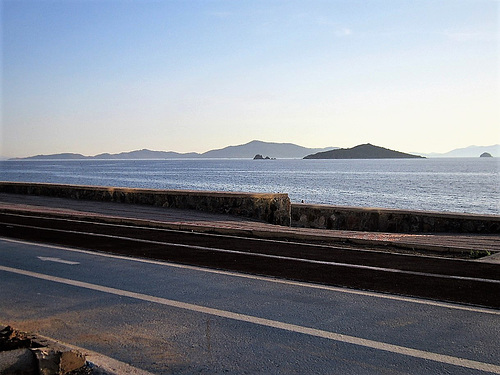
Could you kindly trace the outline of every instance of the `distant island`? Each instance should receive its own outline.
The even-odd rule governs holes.
[[[271,158],[268,156],[264,157],[264,156],[260,154],[256,154],[258,155],[255,155],[253,159],[256,160],[275,160],[275,158]]]
[[[103,153],[93,156],[87,156],[76,153],[63,153],[44,155],[39,155],[21,158],[12,158],[8,160],[101,160],[166,159],[201,159],[216,158],[220,159],[231,158],[249,159],[258,154],[263,155],[271,155],[275,158],[284,159],[301,159],[305,158],[312,159],[325,158],[322,152],[329,152],[333,150],[339,150],[341,154],[345,152],[340,150],[353,150],[363,145],[357,146],[351,149],[339,149],[338,147],[316,148],[308,148],[294,144],[288,143],[282,143],[266,142],[255,140],[245,144],[230,146],[201,153],[192,152],[186,153],[181,153],[170,151],[155,151],[147,149],[137,150],[112,154],[110,153]],[[420,156],[433,158],[440,157],[476,157],[482,153],[487,153],[494,157],[500,156],[500,144],[488,146],[470,146],[465,148],[457,149],[442,154],[436,153],[424,154],[426,153],[415,152],[417,155],[403,156],[406,157],[416,157]],[[387,156],[380,156],[360,155],[355,158],[387,158]],[[400,158],[405,153],[400,153],[399,156],[389,156]],[[352,155],[360,154],[356,150]],[[6,160],[0,156],[0,160]],[[393,152],[398,151],[387,150]]]
[[[496,157],[500,156],[500,144],[496,144],[488,146],[480,146],[472,145],[467,147],[455,149],[444,153],[417,153],[423,156],[432,158],[437,157],[462,157],[475,158],[484,153],[489,153],[492,157]]]
[[[409,154],[377,146],[372,145],[368,143],[356,146],[352,148],[330,150],[330,151],[316,153],[304,157],[304,159],[390,159],[413,158],[423,158],[422,156]]]
[[[334,149],[337,147],[319,148],[308,148],[294,144],[288,143],[282,143],[266,142],[255,140],[245,144],[234,146],[230,146],[220,149],[211,150],[204,153],[179,153],[171,151],[156,151],[145,149],[119,153],[116,154],[104,153],[93,156],[85,156],[81,154],[71,153],[65,153],[45,155],[39,155],[23,158],[15,158],[11,160],[67,160],[112,159],[168,159],[221,158],[239,158],[246,159],[253,158],[256,154],[265,155],[273,155],[274,158],[292,158],[301,159],[306,155],[317,152]]]
[[[64,153],[44,155],[39,155],[23,158],[15,158],[11,160],[79,160],[94,159],[107,160],[112,159],[116,160],[129,159],[161,159],[184,158],[188,158],[198,156],[198,154],[194,153],[181,154],[174,152],[155,151],[144,149],[115,154],[104,153],[93,156],[85,156],[81,154],[73,153]]]
[[[491,158],[492,156],[490,153],[486,152],[485,152],[481,154],[480,157],[485,158],[485,157],[487,158]]]

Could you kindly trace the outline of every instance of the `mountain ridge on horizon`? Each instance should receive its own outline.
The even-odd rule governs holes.
[[[92,159],[96,160],[123,159],[176,159],[187,158],[191,159],[202,158],[246,158],[251,159],[257,154],[263,154],[271,156],[275,158],[295,158],[299,159],[313,152],[319,152],[334,149],[337,147],[315,148],[309,148],[290,143],[285,143],[267,142],[254,140],[244,144],[224,147],[224,148],[210,150],[203,153],[189,152],[191,153],[180,153],[172,151],[155,151],[147,149],[136,150],[132,151],[113,154],[107,153],[103,153],[92,156],[87,156],[75,153],[63,153],[44,155],[38,155],[20,158],[12,158],[8,160],[87,160]]]
[[[309,148],[290,143],[280,143],[254,140],[244,144],[231,146],[227,146],[223,148],[211,150],[201,153],[192,152],[186,153],[182,153],[171,151],[155,151],[147,149],[136,150],[112,154],[110,153],[102,153],[92,156],[87,156],[76,153],[66,153],[48,154],[25,157],[10,158],[7,160],[105,160],[116,159],[120,160],[145,159],[182,159],[187,158],[192,159],[215,158],[242,158],[251,159],[257,154],[268,156],[275,158],[294,158],[301,159],[308,155],[316,153],[339,149],[339,147],[313,148]],[[426,157],[477,157],[484,152],[488,152],[495,157],[500,157],[500,144],[488,146],[471,146],[455,149],[445,153],[426,153],[412,152],[414,154]]]
[[[482,146],[472,145],[465,147],[454,149],[444,153],[416,153],[418,154],[427,157],[479,157],[482,153],[486,152],[490,153],[493,157],[500,157],[500,144],[495,144],[488,146]]]

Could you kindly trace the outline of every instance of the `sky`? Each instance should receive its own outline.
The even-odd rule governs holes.
[[[92,155],[105,152],[114,153],[142,149],[183,152],[202,152],[255,140],[295,143],[307,147],[348,147],[368,143],[405,152],[444,152],[471,145],[491,145],[500,142],[500,1],[496,0],[204,0],[1,0],[1,101],[0,156],[13,157],[70,152]]]

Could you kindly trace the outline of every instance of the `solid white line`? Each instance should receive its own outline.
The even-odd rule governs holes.
[[[43,247],[86,254],[91,255],[142,263],[158,265],[175,268],[192,270],[201,272],[210,273],[262,281],[322,290],[326,290],[340,293],[357,295],[411,303],[457,310],[475,312],[496,315],[500,315],[500,311],[486,308],[455,304],[451,303],[420,299],[409,297],[353,289],[295,281],[274,278],[212,269],[200,267],[142,258],[134,258],[127,256],[113,254],[79,249],[67,247],[26,241],[0,237],[0,239],[4,241]]]
[[[4,266],[0,266],[0,270],[7,272],[49,281],[116,295],[145,301],[205,314],[288,331],[331,340],[398,354],[466,368],[500,374],[500,366],[492,364],[430,352],[392,344],[321,330],[243,314],[231,312],[163,298],[94,284],[63,278],[38,273]]]

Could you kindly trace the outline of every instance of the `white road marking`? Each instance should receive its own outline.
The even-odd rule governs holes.
[[[261,253],[243,251],[193,245],[182,244],[151,240],[141,239],[123,236],[110,235],[101,233],[84,232],[64,230],[31,226],[25,226],[27,227],[48,230],[56,232],[60,232],[78,234],[83,234],[90,236],[118,239],[132,241],[142,243],[159,245],[176,247],[206,251],[213,251],[223,253],[234,254],[264,258],[295,261],[306,263],[346,267],[360,269],[377,271],[398,274],[406,274],[434,278],[438,278],[462,280],[500,284],[500,280],[476,278],[471,277],[429,273],[380,267],[338,262],[299,258]],[[16,226],[25,227],[24,225],[13,224]]]
[[[0,266],[0,270],[3,271],[49,281],[116,295],[131,298],[210,315],[254,324],[336,341],[393,353],[471,369],[490,372],[496,374],[500,374],[500,366],[492,364],[410,348],[348,335],[296,325],[268,319],[212,308],[163,298],[79,281],[8,267]]]
[[[134,258],[126,256],[72,248],[68,247],[38,243],[7,238],[1,238],[2,241],[24,244],[80,253],[129,261],[190,270],[236,277],[275,283],[280,284],[297,286],[314,289],[327,290],[340,293],[358,295],[376,298],[392,300],[451,309],[489,314],[494,315],[500,315],[500,311],[486,308],[462,305],[445,302],[434,301],[381,293],[324,285],[307,283],[307,282],[294,281],[269,277],[246,274],[228,271],[224,271],[200,267],[142,258]]]
[[[72,265],[77,265],[81,263],[79,262],[66,260],[56,257],[46,257],[38,256],[37,258],[43,261],[48,261],[65,264]]]

